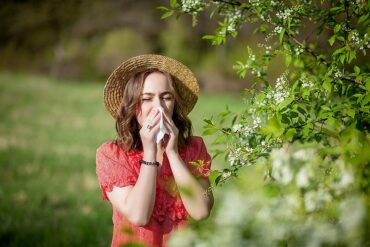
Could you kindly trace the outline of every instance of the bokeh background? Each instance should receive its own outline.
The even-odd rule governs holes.
[[[256,41],[250,39],[253,27],[248,27],[243,30],[238,40],[231,40],[224,46],[211,46],[202,36],[213,32],[214,24],[209,21],[209,13],[199,16],[201,25],[193,27],[189,17],[160,20],[161,12],[155,8],[162,5],[168,5],[168,1],[153,0],[139,1],[118,0],[102,1],[32,1],[1,1],[0,6],[0,220],[0,246],[109,246],[112,234],[111,207],[109,203],[101,200],[100,192],[95,172],[95,153],[98,146],[116,137],[113,120],[104,107],[102,94],[105,81],[114,68],[127,58],[144,53],[158,53],[178,59],[191,68],[199,79],[202,91],[197,105],[190,116],[194,126],[194,135],[202,135],[203,117],[209,117],[228,107],[236,112],[242,108],[240,92],[250,84],[249,79],[240,80],[232,68],[233,63],[244,56],[247,44],[256,45]],[[221,167],[225,165],[221,157],[214,160],[214,167]],[[212,137],[204,137],[212,155]],[[216,197],[223,191],[215,190]]]

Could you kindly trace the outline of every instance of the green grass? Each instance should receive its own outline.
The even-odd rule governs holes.
[[[95,173],[95,151],[100,144],[115,137],[114,121],[104,107],[102,95],[103,83],[68,82],[39,76],[19,75],[3,72],[0,75],[0,205],[0,246],[109,246],[112,232],[111,209],[110,204],[101,200],[99,187]],[[224,110],[227,105],[236,110],[241,110],[240,97],[233,95],[212,95],[202,94],[190,117],[194,123],[194,135],[201,135],[203,119]],[[205,137],[206,142],[210,150],[211,137]]]

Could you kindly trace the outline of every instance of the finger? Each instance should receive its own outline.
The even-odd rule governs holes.
[[[170,133],[174,133],[174,129],[173,125],[171,125],[166,121],[164,121],[164,125],[166,128]]]
[[[158,110],[154,109],[151,110],[151,111],[145,119],[143,123],[144,126],[148,124],[151,125],[153,124],[153,122],[157,116],[160,116],[158,112]]]
[[[172,119],[173,118],[170,118],[167,114],[163,114],[165,121],[163,122],[166,122],[171,125],[175,125]]]
[[[150,123],[149,121],[143,124],[143,127],[149,131],[150,131],[155,127],[158,125],[159,126],[160,119],[160,115],[156,115],[158,116],[155,116],[153,120],[152,119]]]

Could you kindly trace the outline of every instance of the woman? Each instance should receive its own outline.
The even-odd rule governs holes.
[[[117,140],[104,143],[97,149],[96,158],[96,170],[102,192],[102,198],[110,201],[113,208],[113,220],[114,226],[112,246],[118,246],[129,243],[142,243],[148,246],[166,246],[166,241],[173,230],[185,225],[189,216],[197,220],[207,218],[213,205],[213,197],[208,178],[210,171],[211,159],[201,138],[192,136],[191,123],[187,116],[196,103],[199,92],[199,87],[196,79],[191,71],[185,66],[176,60],[161,55],[141,55],[127,60],[118,67],[110,76],[104,90],[104,100],[107,109],[116,120]]]

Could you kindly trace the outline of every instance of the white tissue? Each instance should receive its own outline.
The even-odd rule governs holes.
[[[156,138],[156,142],[157,144],[163,139],[164,135],[168,133],[168,132],[165,126],[164,125],[163,120],[164,122],[163,115],[163,108],[161,107],[159,107],[157,108],[161,115],[160,118],[160,125],[159,132],[157,134]]]

